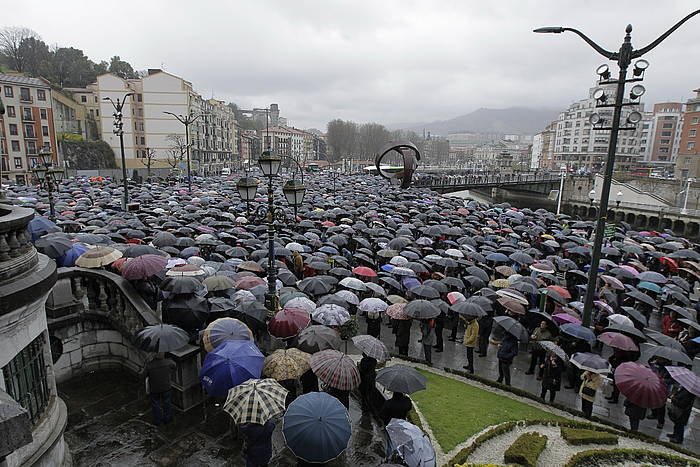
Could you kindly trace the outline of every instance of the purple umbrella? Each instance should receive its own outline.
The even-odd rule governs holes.
[[[573,316],[566,313],[557,313],[559,314],[555,314],[551,317],[559,324],[568,323],[573,323],[579,325],[581,325],[581,320]]]
[[[684,388],[696,396],[700,397],[700,377],[695,374],[690,370],[684,367],[674,366],[667,366],[666,368],[670,376]]]
[[[619,365],[614,373],[615,378],[615,383],[622,394],[638,406],[646,408],[658,408],[664,406],[667,396],[667,389],[662,379],[650,368],[635,362],[626,362]]]
[[[168,261],[168,258],[162,256],[153,254],[145,254],[128,260],[122,271],[122,276],[128,280],[143,280],[151,276],[164,269]]]

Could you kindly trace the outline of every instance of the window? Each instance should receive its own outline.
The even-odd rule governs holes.
[[[659,152],[662,153],[667,153],[669,152],[669,148],[665,147],[661,147],[663,148],[659,148]]]
[[[20,88],[20,101],[32,101],[32,100],[29,88]]]
[[[143,101],[143,97],[141,93],[137,94],[137,102],[141,102]]]
[[[23,120],[29,121],[33,121],[32,109],[28,107],[24,107],[23,109],[22,107],[23,115]]]
[[[37,92],[37,99],[40,101],[46,101],[46,91],[42,89],[38,89]]]
[[[671,123],[664,123],[662,127],[665,129],[672,128],[673,126],[673,124]]]
[[[141,145],[145,145],[146,144],[145,141],[145,137],[140,137]]]
[[[691,124],[698,124],[699,118],[700,117],[694,116],[696,117],[692,117]]]
[[[687,150],[694,150],[695,148],[695,143],[693,142],[688,142],[687,145]]]
[[[695,129],[691,129],[689,132],[689,137],[695,137],[697,132],[697,130]]]
[[[12,118],[16,117],[15,107],[13,106],[8,106],[6,107],[7,115],[8,117],[12,117]]]
[[[37,154],[37,150],[36,143],[35,141],[29,140],[30,141],[26,141],[26,144],[27,154],[33,154],[31,155]]]
[[[664,116],[664,119],[667,120],[672,120],[676,117],[670,116]]]
[[[81,101],[82,103],[86,103],[87,101],[87,96],[83,95],[81,95]]]
[[[42,135],[45,136],[49,136],[49,127],[45,125],[43,126],[42,127]]]
[[[19,152],[20,150],[20,145],[19,141],[15,140],[14,140],[12,141],[11,142],[11,148],[13,152]]]
[[[671,132],[669,131],[663,131],[661,134],[661,136],[671,137],[669,136],[671,136]]]
[[[14,97],[13,88],[10,86],[5,86],[4,89],[4,93],[5,97],[9,97],[10,98]]]
[[[692,160],[692,158],[691,157],[687,157],[684,159],[684,163],[686,164],[690,164]]]
[[[18,134],[18,128],[16,124],[9,124],[9,134],[15,136],[19,135]]]
[[[44,359],[44,351],[45,339],[44,335],[40,334],[7,364],[3,369],[6,392],[27,410],[33,423],[38,421],[48,405],[50,394],[46,376],[46,367]]]
[[[661,141],[660,139],[660,144],[669,144],[670,142],[670,140],[666,139],[662,139]]]
[[[34,138],[36,137],[34,129],[34,126],[31,124],[26,124],[24,130],[25,128],[25,137],[28,138]]]
[[[40,108],[40,118],[43,120],[47,119],[47,110],[42,108],[41,110]]]
[[[16,169],[21,169],[22,167],[22,159],[18,157],[15,157],[14,160],[14,165]]]

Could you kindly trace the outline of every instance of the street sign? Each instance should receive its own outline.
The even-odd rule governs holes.
[[[612,238],[616,230],[615,229],[615,224],[610,223],[606,223],[604,231],[604,238]]]

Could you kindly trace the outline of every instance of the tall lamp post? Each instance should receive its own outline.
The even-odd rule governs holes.
[[[114,119],[114,128],[113,133],[119,136],[120,142],[121,161],[123,181],[124,190],[123,205],[123,210],[126,211],[128,207],[128,201],[129,197],[128,192],[127,171],[126,167],[124,146],[123,133],[123,124],[122,120],[123,116],[122,110],[125,104],[127,97],[133,96],[133,91],[125,94],[121,100],[118,97],[115,103],[109,96],[102,99],[108,101],[114,106],[115,111],[113,115]]]
[[[692,178],[688,178],[687,181],[686,189],[680,193],[684,193],[684,200],[683,207],[680,212],[684,215],[688,214],[687,206],[690,189],[691,183],[695,180]]]
[[[563,190],[565,177],[565,172],[566,166],[562,165],[560,169],[560,184],[557,203],[557,210],[556,214],[559,215],[561,212],[561,207],[563,194]]]
[[[191,195],[192,190],[191,171],[190,145],[189,140],[189,126],[202,116],[201,114],[195,115],[191,112],[186,116],[176,114],[168,111],[164,111],[163,113],[170,115],[174,117],[181,123],[185,126],[186,140],[187,173],[188,187],[188,191]]]
[[[275,263],[275,238],[276,234],[275,221],[284,221],[285,216],[283,211],[274,204],[274,179],[278,176],[283,158],[291,159],[297,166],[301,174],[301,179],[290,179],[284,184],[282,191],[287,201],[294,209],[294,215],[296,220],[297,208],[302,205],[304,194],[306,190],[303,179],[303,171],[297,160],[288,156],[275,155],[268,151],[264,151],[258,159],[259,165],[263,174],[267,179],[267,206],[260,206],[253,216],[259,218],[265,217],[267,225],[268,245],[268,268],[267,273],[268,291],[265,297],[265,304],[268,310],[275,312],[278,308],[276,288],[277,270]],[[254,198],[258,187],[258,181],[250,177],[246,177],[238,181],[237,186],[241,199],[247,203]]]
[[[620,190],[619,190],[616,195],[616,208],[619,208],[621,202],[623,197],[623,192]]]
[[[590,201],[590,205],[592,208],[595,198],[596,194],[595,189],[591,189],[588,194],[588,197]]]
[[[646,60],[638,60],[635,64],[632,78],[627,79],[627,71],[633,59],[640,58],[658,45],[685,22],[700,12],[696,10],[685,17],[648,45],[640,49],[633,49],[631,41],[632,26],[628,25],[625,30],[626,34],[618,52],[607,51],[584,34],[574,28],[562,27],[545,27],[533,30],[537,33],[555,33],[572,32],[580,37],[597,52],[608,60],[617,62],[619,69],[618,79],[611,79],[608,65],[602,65],[596,70],[601,78],[598,84],[616,84],[615,104],[606,104],[607,98],[603,89],[599,89],[594,92],[594,97],[598,103],[596,107],[614,107],[612,126],[597,128],[611,131],[599,208],[597,218],[594,242],[582,318],[582,325],[588,327],[591,323],[591,311],[596,290],[597,278],[605,225],[618,136],[620,130],[636,129],[635,124],[641,121],[642,116],[637,112],[632,112],[627,119],[631,127],[621,128],[620,123],[622,107],[632,103],[623,103],[626,83],[639,81],[643,79],[644,72],[649,64]],[[644,93],[644,87],[640,85],[634,85],[630,97],[634,100],[638,98]],[[590,122],[594,125],[604,123],[604,119],[596,114],[592,114]]]
[[[42,162],[32,169],[39,182],[39,186],[47,190],[49,203],[50,214],[49,218],[54,221],[56,219],[53,193],[63,178],[64,174],[63,169],[54,166],[50,149],[44,149],[40,150],[39,155]]]

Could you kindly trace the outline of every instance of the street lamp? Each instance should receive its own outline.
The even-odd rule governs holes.
[[[595,189],[591,189],[588,194],[588,197],[590,201],[590,206],[592,207],[596,194]]]
[[[128,206],[128,191],[127,172],[125,158],[123,134],[123,124],[122,120],[123,116],[122,110],[125,104],[127,97],[133,96],[133,91],[125,94],[121,100],[118,97],[115,103],[109,96],[102,99],[108,101],[113,105],[115,112],[113,113],[114,121],[114,128],[113,133],[119,136],[120,141],[121,161],[123,181],[124,191],[123,206],[123,210],[126,211]]]
[[[560,184],[558,197],[557,204],[557,210],[556,214],[559,215],[561,212],[561,208],[563,193],[564,182],[565,176],[565,172],[566,166],[562,165],[560,169],[561,169],[560,176]]]
[[[689,195],[691,182],[695,180],[691,178],[688,178],[687,181],[686,189],[680,193],[684,193],[684,202],[683,207],[681,210],[681,214],[686,215],[688,212],[687,208],[688,198]]]
[[[253,201],[257,193],[259,182],[257,179],[250,177],[245,177],[240,179],[237,183],[237,188],[240,197],[242,201],[246,202],[246,208],[247,216],[250,217],[250,202]]]
[[[597,276],[606,220],[618,135],[620,129],[634,129],[635,127],[620,128],[621,108],[632,103],[623,103],[626,83],[641,81],[649,64],[646,60],[638,60],[635,64],[632,74],[632,78],[627,79],[627,71],[633,59],[639,58],[654,48],[689,19],[700,13],[700,9],[691,13],[677,23],[650,44],[640,49],[633,49],[631,41],[632,26],[628,25],[625,30],[626,34],[618,52],[607,51],[581,32],[573,28],[561,27],[547,27],[535,29],[535,33],[562,33],[566,31],[575,33],[579,36],[597,52],[608,60],[617,62],[619,69],[619,74],[616,80],[610,78],[609,67],[599,67],[597,71],[600,77],[599,84],[613,84],[617,85],[614,104],[605,103],[604,94],[597,93],[595,97],[597,101],[597,107],[614,107],[612,127],[597,127],[603,129],[611,131],[607,157],[595,232],[595,236],[590,266],[582,319],[582,325],[588,327],[591,323],[591,314],[597,281]],[[634,125],[634,119],[628,118],[628,124]],[[642,92],[638,87],[637,92]],[[638,96],[642,94],[632,94]]]
[[[47,190],[50,210],[50,219],[55,221],[56,217],[54,204],[53,193],[54,189],[56,189],[63,178],[64,174],[63,170],[55,167],[52,158],[52,151],[48,148],[44,148],[39,153],[41,160],[40,164],[39,164],[32,169],[36,177],[39,182],[39,186]]]
[[[623,192],[621,190],[617,192],[616,197],[616,208],[619,208],[623,196]]]
[[[193,123],[202,116],[201,114],[195,115],[191,112],[186,116],[176,114],[168,111],[164,111],[163,113],[173,116],[181,123],[185,126],[186,140],[187,173],[188,185],[188,191],[191,195],[192,190],[191,171],[190,144],[189,141],[189,125]]]

